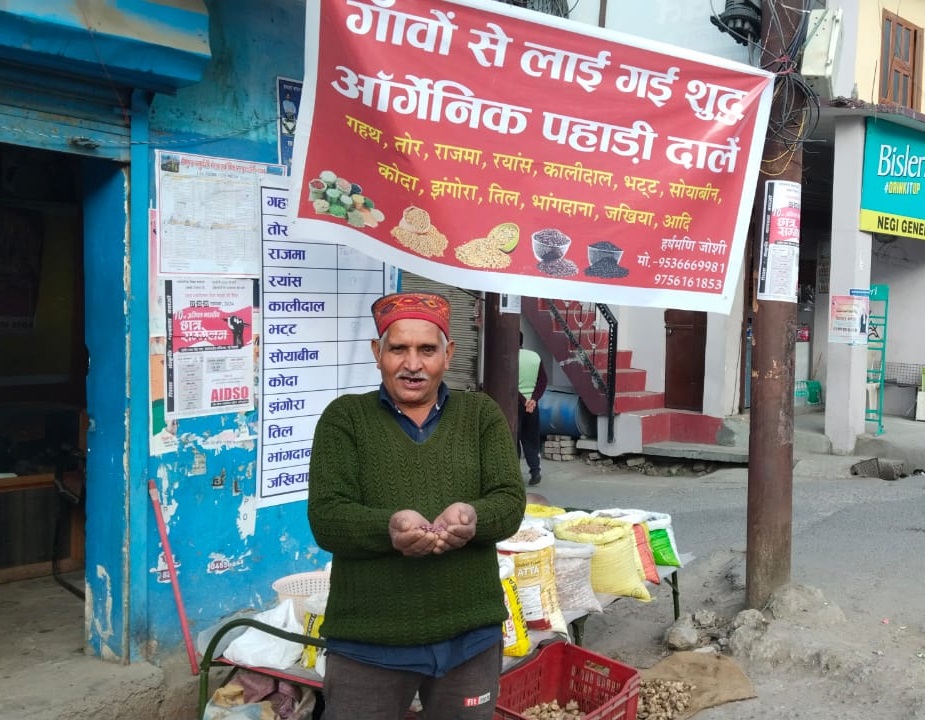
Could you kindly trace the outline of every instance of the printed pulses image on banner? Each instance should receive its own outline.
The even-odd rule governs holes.
[[[292,187],[298,233],[324,241],[342,243],[401,268],[456,286],[479,290],[643,306],[674,307],[728,312],[739,274],[772,91],[771,75],[747,66],[598,29],[498,3],[474,0],[465,5],[437,0],[330,0],[307,3],[306,72],[297,125]]]

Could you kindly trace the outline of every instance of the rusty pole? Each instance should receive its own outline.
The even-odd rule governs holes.
[[[799,115],[806,97],[782,92],[786,78],[778,75],[756,194],[753,229],[754,242],[752,284],[753,339],[751,382],[746,568],[746,603],[749,608],[763,608],[773,591],[791,581],[794,361],[797,302],[758,300],[756,290],[760,264],[765,187],[769,180],[786,180],[800,183],[802,178],[802,146],[791,138],[799,135]],[[801,9],[779,0],[762,0],[762,66],[775,67],[778,59],[785,57],[801,22]],[[781,128],[791,140],[782,137]]]
[[[501,296],[496,293],[486,293],[484,313],[484,353],[485,361],[483,390],[498,403],[508,422],[512,435],[515,439],[518,419],[518,405],[517,398],[520,313],[501,313]]]

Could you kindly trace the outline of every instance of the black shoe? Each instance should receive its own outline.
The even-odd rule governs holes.
[[[540,484],[541,480],[541,475],[538,471],[537,473],[533,474],[532,473],[527,485],[534,486]]]

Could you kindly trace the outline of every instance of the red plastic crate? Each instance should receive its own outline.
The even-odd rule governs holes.
[[[494,715],[495,720],[525,720],[521,712],[538,704],[555,700],[564,708],[569,699],[577,701],[581,711],[585,713],[585,720],[636,720],[640,678],[637,670],[607,657],[566,642],[555,642],[540,649],[535,656],[501,676],[500,696]]]

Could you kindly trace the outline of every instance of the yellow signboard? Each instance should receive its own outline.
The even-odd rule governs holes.
[[[903,236],[921,240],[925,240],[925,220],[916,218],[886,213],[865,209],[860,210],[859,228],[867,232],[880,233]]]

